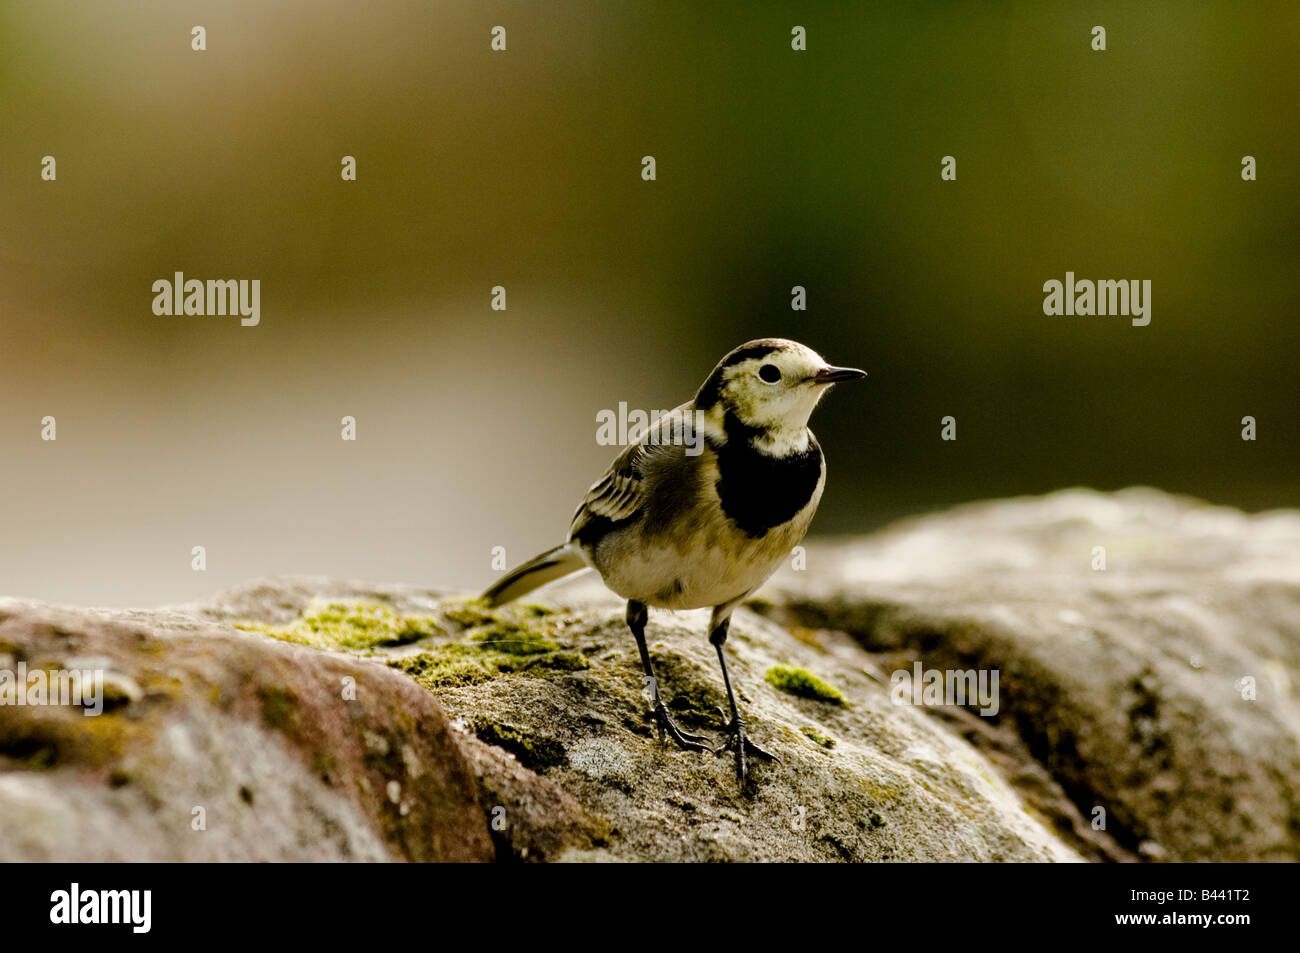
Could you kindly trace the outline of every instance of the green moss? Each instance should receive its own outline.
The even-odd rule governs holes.
[[[495,609],[488,609],[478,602],[467,602],[450,605],[442,610],[445,617],[466,629],[468,636],[486,650],[511,655],[527,656],[557,651],[561,647],[548,637],[547,625],[541,621],[555,613],[545,607],[529,604],[515,604]]]
[[[512,753],[523,766],[535,771],[540,771],[567,763],[567,755],[563,745],[559,741],[520,727],[492,722],[483,721],[474,725],[474,733],[484,742],[504,749]]]
[[[810,727],[805,727],[801,730],[805,736],[818,745],[828,750],[833,749],[836,743],[835,739],[829,737],[822,734],[815,729]]]
[[[580,654],[562,651],[546,651],[529,655],[512,654],[492,651],[493,645],[450,643],[436,646],[420,654],[392,660],[387,664],[412,676],[427,689],[461,687],[485,682],[502,674],[525,672],[542,674],[547,671],[570,672],[584,670],[590,667],[588,660]]]
[[[383,604],[355,600],[317,600],[310,604],[299,618],[285,625],[248,621],[235,624],[237,628],[258,632],[292,643],[324,648],[361,650],[404,645],[449,632],[440,622],[451,625],[450,632],[466,631],[471,639],[489,651],[512,655],[533,655],[559,651],[560,645],[546,637],[546,626],[540,622],[555,614],[550,608],[531,604],[514,605],[492,610],[480,601],[454,601],[438,605],[435,616],[402,616]]]
[[[491,610],[481,601],[447,601],[438,605],[431,616],[402,616],[380,603],[351,600],[318,600],[309,605],[300,618],[282,626],[252,621],[237,624],[238,628],[262,633],[284,641],[321,648],[363,651],[398,646],[460,631],[465,632],[465,641],[432,643],[425,652],[389,661],[389,665],[411,675],[429,690],[477,684],[510,672],[575,672],[591,667],[587,659],[576,652],[563,651],[561,645],[548,636],[549,618],[556,613],[547,607],[523,603]],[[273,702],[264,705],[269,720],[282,714]]]
[[[576,671],[590,668],[587,659],[576,653],[562,651],[561,645],[549,636],[551,627],[545,621],[555,613],[547,607],[529,604],[516,604],[496,609],[488,609],[479,602],[464,602],[441,609],[445,617],[463,626],[472,646],[489,656],[483,663],[488,670],[496,673],[526,671],[540,668],[561,671]]]
[[[847,702],[841,693],[835,688],[806,670],[783,666],[775,666],[766,673],[765,680],[780,691],[799,697],[845,707]]]
[[[512,655],[524,656],[556,651],[560,648],[559,644],[525,628],[508,622],[495,622],[475,628],[470,635],[482,649]]]
[[[387,606],[359,601],[318,601],[311,604],[299,619],[287,625],[279,626],[256,622],[238,623],[236,627],[244,630],[261,632],[284,641],[317,647],[360,650],[408,644],[438,633],[442,631],[434,619],[420,616],[400,616]]]
[[[498,673],[475,647],[453,643],[436,646],[425,652],[389,661],[389,666],[405,672],[413,677],[420,684],[429,690],[470,685],[493,679]]]
[[[492,610],[488,609],[485,603],[476,600],[453,604],[442,608],[442,613],[445,618],[463,628],[468,628],[489,623],[495,620]]]
[[[578,653],[561,651],[552,651],[542,655],[519,658],[499,658],[495,663],[500,671],[520,672],[541,669],[564,672],[582,671],[590,668],[590,663],[586,657]]]

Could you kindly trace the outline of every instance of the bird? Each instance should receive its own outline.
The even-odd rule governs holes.
[[[734,755],[736,774],[743,788],[752,759],[774,760],[748,738],[724,651],[733,610],[774,573],[805,535],[824,491],[826,470],[822,449],[808,426],[810,416],[831,385],[868,376],[861,369],[832,366],[810,347],[785,338],[762,338],[745,343],[723,356],[691,399],[630,436],[628,444],[576,508],[564,543],[512,569],[480,597],[491,607],[503,605],[551,582],[593,568],[608,588],[626,601],[626,624],[634,636],[650,692],[661,746],[669,738],[683,750]],[[716,652],[731,713],[720,746],[675,724],[660,693],[645,635],[650,607],[673,610],[712,608],[708,637]]]

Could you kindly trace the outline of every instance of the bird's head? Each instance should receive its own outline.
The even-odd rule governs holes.
[[[791,432],[803,430],[822,395],[835,383],[867,376],[865,371],[832,366],[810,348],[791,340],[773,338],[750,341],[727,354],[714,369],[696,395],[695,408],[715,417],[730,416],[747,428],[762,432]]]

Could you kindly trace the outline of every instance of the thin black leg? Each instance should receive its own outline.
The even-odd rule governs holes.
[[[742,785],[746,781],[748,769],[747,754],[766,760],[776,760],[774,756],[753,744],[746,736],[743,721],[729,676],[724,649],[729,629],[731,607],[719,607],[714,613],[709,638],[716,650],[724,681],[732,718],[725,731],[727,741],[716,751],[734,750],[737,776]]]
[[[648,619],[648,610],[645,604],[629,600],[627,607],[626,621],[636,640],[644,671],[650,682],[650,688],[654,702],[654,713],[658,728],[658,735],[661,746],[670,737],[682,749],[712,753],[714,749],[706,743],[707,739],[702,736],[682,731],[671,718],[663,701],[647,645],[644,632]]]

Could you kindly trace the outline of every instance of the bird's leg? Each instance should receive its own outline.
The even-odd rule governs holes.
[[[725,658],[724,647],[728,632],[733,605],[715,608],[712,620],[709,639],[716,649],[721,668],[733,720],[725,727],[726,742],[714,752],[718,754],[728,750],[734,750],[737,775],[743,785],[747,776],[747,756],[753,756],[767,761],[776,760],[774,756],[755,745],[746,737],[743,718],[740,713],[733,688],[730,681]]]
[[[694,751],[713,752],[704,737],[682,731],[672,720],[663,701],[648,649],[644,632],[648,617],[648,610],[645,604],[629,600],[627,607],[626,622],[636,639],[644,671],[649,682],[648,686],[654,702],[654,714],[657,722],[659,739],[661,746],[668,736],[681,748]]]

